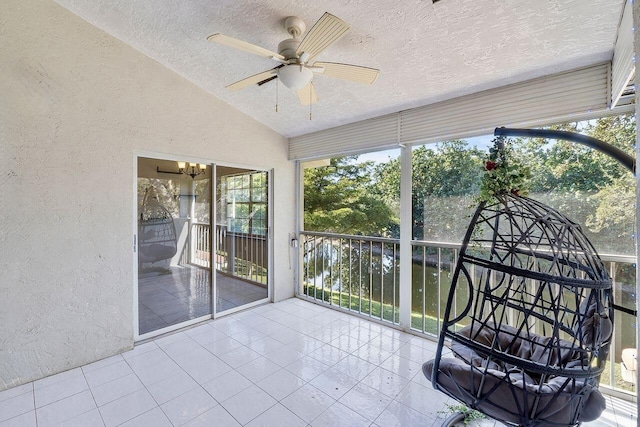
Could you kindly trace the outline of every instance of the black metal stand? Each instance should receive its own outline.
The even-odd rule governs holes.
[[[633,173],[635,174],[635,159],[618,148],[600,140],[584,135],[572,132],[542,129],[529,129],[507,128],[501,127],[494,130],[494,136],[530,137],[558,139],[574,142],[593,148],[603,153],[608,155],[618,161]]]

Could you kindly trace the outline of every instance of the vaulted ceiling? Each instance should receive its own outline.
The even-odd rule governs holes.
[[[625,0],[441,0],[433,4],[431,0],[234,0],[55,0],[94,25],[126,43],[284,136],[291,137],[537,77],[611,60],[618,27]],[[319,76],[314,77],[314,85],[320,99],[312,108],[312,120],[309,120],[309,107],[301,106],[294,92],[278,84],[278,109],[276,113],[276,84],[255,85],[240,91],[228,91],[225,85],[276,66],[274,61],[206,41],[209,34],[221,33],[276,51],[279,42],[289,37],[283,26],[286,16],[300,16],[309,30],[324,12],[331,12],[351,25],[351,31],[318,56],[317,60],[361,65],[380,69],[379,79],[371,86]]]

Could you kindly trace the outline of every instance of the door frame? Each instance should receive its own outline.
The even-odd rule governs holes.
[[[244,164],[229,162],[219,162],[208,158],[158,152],[134,150],[133,154],[132,199],[132,282],[133,296],[132,300],[133,322],[133,336],[134,342],[138,342],[193,325],[205,321],[225,316],[236,312],[273,301],[273,177],[273,169]],[[210,225],[212,229],[210,233],[210,255],[211,314],[203,316],[143,334],[139,334],[139,306],[138,283],[138,193],[137,189],[138,171],[138,161],[141,157],[173,161],[178,160],[192,163],[207,164],[211,169],[211,192]],[[268,255],[267,298],[217,313],[215,309],[216,303],[215,295],[217,289],[214,256],[217,249],[214,234],[217,223],[216,198],[217,182],[216,166],[223,166],[268,172],[268,220],[267,245]]]

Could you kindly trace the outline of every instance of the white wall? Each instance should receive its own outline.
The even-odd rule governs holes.
[[[133,343],[133,261],[132,250],[133,214],[134,152],[155,152],[265,168],[274,168],[275,220],[275,300],[293,296],[293,275],[288,262],[288,233],[294,231],[294,165],[288,161],[286,139],[212,96],[128,46],[92,26],[50,0],[4,0],[0,17],[0,282],[0,390],[90,362],[130,348]]]

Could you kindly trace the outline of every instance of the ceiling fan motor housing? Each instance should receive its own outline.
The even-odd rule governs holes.
[[[278,46],[278,53],[283,56],[284,56],[287,61],[293,59],[297,60],[299,58],[296,52],[298,47],[302,41],[297,38],[290,38],[292,39],[287,39],[280,42]]]
[[[301,65],[293,64],[291,65],[287,65],[277,70],[277,73],[280,80],[285,86],[291,89],[296,90],[303,88],[313,79],[313,72],[309,69]]]

